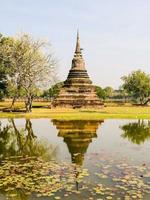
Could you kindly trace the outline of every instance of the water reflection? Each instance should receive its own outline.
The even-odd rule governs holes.
[[[50,162],[46,162],[47,158],[52,159],[54,151],[50,151],[53,150],[50,145],[48,146],[44,143],[38,139],[33,129],[31,120],[27,119],[25,121],[25,127],[20,129],[16,124],[14,119],[10,119],[5,126],[0,123],[0,155],[1,159],[0,180],[0,188],[1,194],[8,196],[13,199],[23,200],[31,198],[34,198],[34,193],[40,196],[50,196],[61,189],[72,190],[73,192],[74,188],[79,191],[83,177],[86,176],[86,171],[83,171],[80,167],[83,162],[84,156],[90,143],[92,142],[92,138],[96,137],[96,131],[99,125],[103,121],[63,121],[53,120],[53,122],[59,129],[58,137],[64,137],[64,141],[67,145],[72,158],[72,162],[79,165],[73,165],[57,163],[52,161]]]
[[[53,124],[54,125],[55,125],[58,131],[58,137],[63,137],[66,144],[68,148],[68,150],[71,156],[71,161],[76,164],[74,167],[75,181],[75,185],[77,192],[82,186],[82,184],[80,184],[80,176],[82,176],[82,171],[80,167],[83,165],[84,157],[85,153],[86,153],[90,143],[92,142],[92,139],[97,137],[97,133],[96,133],[99,126],[103,121],[104,120],[93,120],[89,121],[85,120],[68,120],[70,121],[64,120],[52,120]]]
[[[60,168],[53,162],[47,162],[55,158],[57,153],[57,147],[44,141],[45,140],[39,140],[33,130],[31,120],[25,118],[25,123],[24,128],[19,128],[16,124],[14,119],[9,119],[7,125],[0,124],[0,190],[1,196],[4,195],[4,200],[6,195],[8,199],[28,200],[34,193],[40,192],[45,194],[45,187],[55,188],[56,184],[51,184],[47,183],[47,179],[48,175],[54,174],[57,179],[57,175],[54,169],[58,170],[57,172],[62,170],[60,166]]]
[[[124,138],[126,138],[133,143],[136,144],[140,145],[141,144],[150,139],[150,121],[139,120],[136,122],[131,122],[120,127],[123,131],[123,134],[121,136]]]
[[[127,121],[123,120],[106,120],[102,127],[103,120],[84,120],[76,121],[52,120],[53,126],[50,123],[50,119],[38,119],[34,120],[24,119],[10,119],[8,120],[2,120],[3,124],[0,124],[0,195],[8,196],[8,199],[22,200],[33,199],[37,199],[37,195],[41,199],[55,199],[54,195],[59,198],[63,199],[74,200],[78,198],[83,199],[87,199],[90,197],[94,199],[122,199],[126,194],[131,200],[134,193],[139,192],[135,198],[143,197],[143,199],[150,199],[150,196],[143,196],[149,194],[150,180],[149,169],[149,143],[133,148],[133,143],[141,144],[150,138],[150,121],[146,120]],[[58,158],[58,153],[57,149],[58,143],[61,150],[59,154],[63,163]],[[68,163],[68,158],[64,157],[70,153],[72,164]],[[124,141],[123,146],[121,137],[129,139]],[[131,194],[125,191],[134,191]],[[64,148],[66,143],[68,149]],[[133,159],[138,160],[135,163]],[[85,169],[83,169],[83,161]],[[44,136],[46,140],[43,140]],[[85,158],[83,156],[87,154]],[[96,137],[98,138],[93,141]]]
[[[96,133],[99,126],[102,122],[105,122],[102,120],[93,120],[89,121],[85,120],[68,120],[70,121],[64,120],[52,120],[53,124],[55,125],[59,132],[58,131],[58,136],[64,138],[64,141],[67,145],[70,155],[71,153],[71,157],[72,163],[74,163],[81,166],[83,163],[84,159],[84,155],[87,151],[89,145],[92,141],[92,139],[97,137],[97,133]]]
[[[43,140],[39,140],[33,130],[31,120],[27,119],[25,121],[25,127],[20,129],[16,126],[15,121],[14,119],[9,119],[8,123],[4,127],[0,122],[0,160],[2,160],[6,158],[6,157],[17,156],[32,156],[41,157],[45,160],[50,160],[55,157],[57,152],[57,148]]]

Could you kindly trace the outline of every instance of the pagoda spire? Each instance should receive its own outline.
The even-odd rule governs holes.
[[[80,46],[80,41],[79,34],[79,30],[77,30],[77,38],[76,42],[75,55],[77,56],[81,56],[82,58],[82,54]]]

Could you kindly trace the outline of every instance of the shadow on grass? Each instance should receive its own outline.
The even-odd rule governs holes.
[[[108,113],[106,111],[98,110],[93,111],[95,110],[82,110],[79,112],[86,113],[105,113],[103,114]]]
[[[40,105],[34,105],[36,106],[32,106],[32,108],[44,108],[44,106]]]
[[[8,113],[6,112],[11,113],[26,113],[26,110],[24,109],[16,109],[4,108],[5,109],[1,109],[0,111],[4,112]]]

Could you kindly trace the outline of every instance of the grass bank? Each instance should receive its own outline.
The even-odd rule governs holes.
[[[89,120],[104,119],[116,118],[120,119],[124,118],[125,119],[129,118],[132,119],[150,119],[150,107],[136,106],[127,105],[123,106],[119,106],[114,104],[107,104],[107,106],[100,110],[79,110],[53,109],[49,109],[47,106],[50,104],[47,102],[34,102],[33,105],[33,109],[32,113],[27,113],[23,112],[24,104],[21,102],[17,102],[15,106],[15,108],[20,109],[20,112],[4,112],[0,111],[0,118],[46,118],[61,119],[70,120],[77,119],[75,120],[82,119]],[[10,106],[10,102],[0,102],[0,109],[3,109]]]

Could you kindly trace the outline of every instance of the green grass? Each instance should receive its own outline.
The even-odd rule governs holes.
[[[75,120],[82,119],[89,120],[116,118],[120,119],[123,118],[128,119],[126,118],[135,119],[141,119],[139,118],[146,119],[150,119],[150,107],[135,106],[127,105],[126,106],[108,105],[100,110],[85,110],[57,109],[50,109],[46,107],[50,104],[48,102],[44,103],[45,102],[34,102],[33,105],[34,107],[32,113],[18,112],[0,112],[0,118],[23,118],[21,117],[28,118],[51,118],[56,119]],[[0,102],[0,109],[5,108],[10,106],[10,102]],[[23,109],[24,108],[24,104],[20,102],[15,104],[15,108],[19,109]]]

